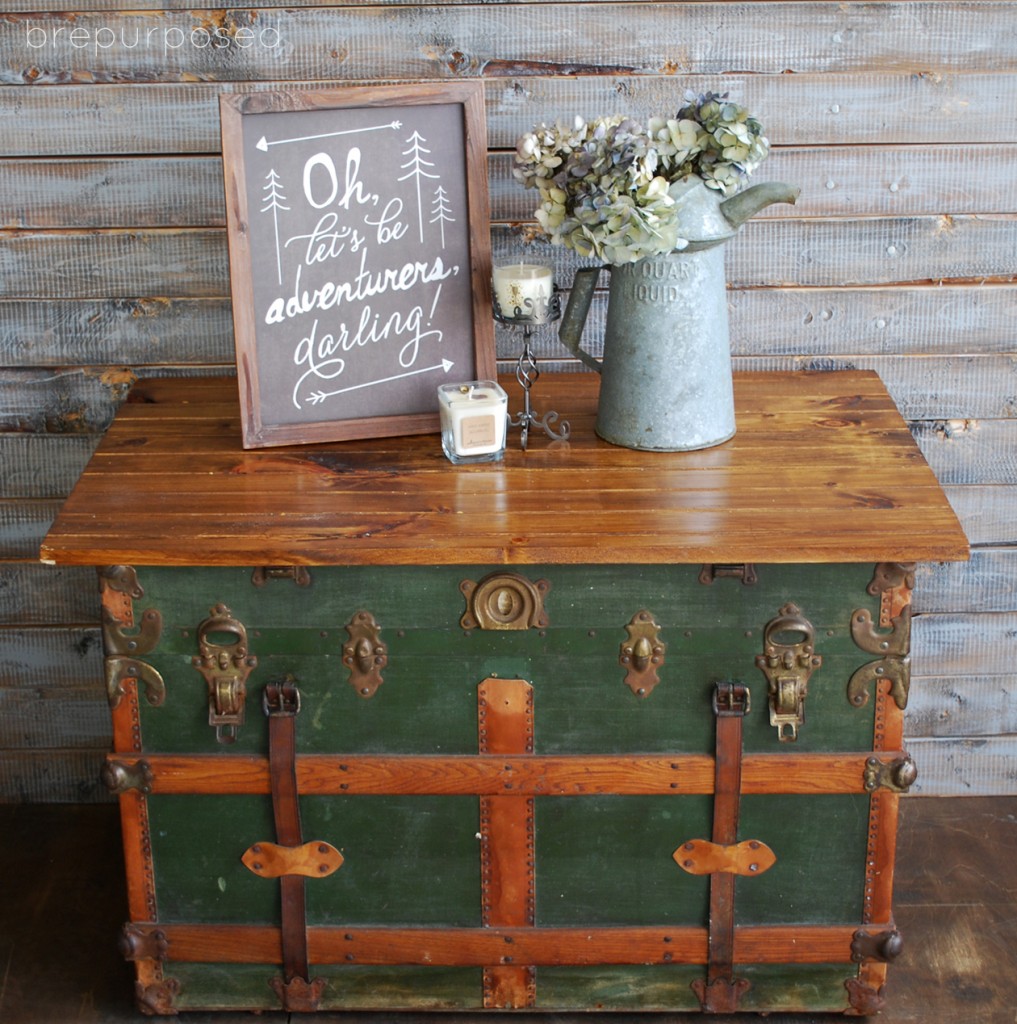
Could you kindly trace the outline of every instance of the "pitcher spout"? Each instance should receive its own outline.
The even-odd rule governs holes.
[[[775,203],[783,203],[794,204],[800,193],[800,188],[779,182],[762,182],[731,196],[720,203],[720,210],[733,229],[738,229],[748,220],[765,207]]]

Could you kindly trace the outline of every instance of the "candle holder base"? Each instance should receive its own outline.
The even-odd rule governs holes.
[[[521,428],[520,444],[523,451],[527,451],[530,427],[540,428],[549,439],[556,441],[567,441],[570,436],[570,424],[566,421],[559,422],[559,414],[553,410],[539,415],[531,409],[530,391],[540,375],[530,342],[534,329],[544,326],[559,319],[561,314],[560,297],[556,286],[552,286],[552,293],[549,298],[531,299],[527,300],[524,307],[518,306],[509,311],[502,310],[496,298],[494,304],[494,316],[497,321],[512,328],[523,327],[523,348],[518,358],[515,374],[523,392],[524,409],[516,415],[508,417],[509,426]]]
[[[546,436],[552,440],[567,441],[570,436],[570,424],[566,421],[562,421],[556,430],[560,415],[555,411],[548,411],[540,416],[531,409],[530,391],[540,375],[535,358],[530,347],[530,329],[528,325],[524,329],[524,348],[517,360],[516,377],[523,391],[524,407],[520,413],[509,418],[509,426],[521,428],[521,449],[527,451],[530,427],[536,427],[543,430]]]

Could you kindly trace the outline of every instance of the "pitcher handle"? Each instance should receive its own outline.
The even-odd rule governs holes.
[[[559,329],[559,338],[566,348],[589,368],[600,373],[601,365],[594,357],[580,347],[580,341],[583,330],[592,302],[597,281],[602,267],[589,267],[577,270]]]

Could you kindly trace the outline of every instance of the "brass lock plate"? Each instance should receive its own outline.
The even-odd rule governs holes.
[[[477,582],[463,579],[459,587],[467,601],[467,609],[459,621],[463,629],[502,630],[522,630],[547,627],[548,619],[543,601],[551,584],[544,578],[534,582],[515,572],[494,572]]]
[[[637,697],[647,697],[660,681],[658,670],[664,663],[665,647],[659,636],[660,628],[650,611],[642,610],[635,614],[625,628],[628,636],[621,644],[618,663],[626,670],[625,683]]]
[[[388,657],[387,645],[380,638],[381,628],[369,611],[359,611],[345,628],[350,638],[343,646],[343,662],[350,670],[349,683],[362,698],[372,697],[383,682],[382,670],[387,665]]]

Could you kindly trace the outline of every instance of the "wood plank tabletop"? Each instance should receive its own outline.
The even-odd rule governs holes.
[[[639,452],[605,443],[593,433],[599,377],[589,373],[542,375],[532,395],[536,412],[554,409],[572,425],[569,442],[552,442],[532,430],[528,452],[520,451],[518,431],[511,431],[503,462],[456,467],[444,458],[437,434],[246,450],[242,448],[237,384],[234,378],[157,379],[136,384],[42,544],[40,559],[57,564],[214,565],[665,563],[952,561],[968,558],[968,542],[945,496],[877,375],[866,371],[837,372],[735,374],[737,433],[729,442],[703,451],[678,453]],[[506,378],[512,413],[522,404],[515,378]]]

